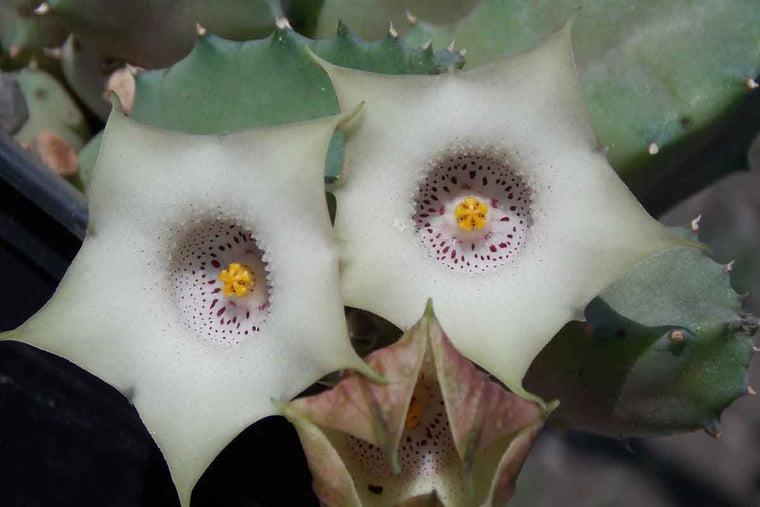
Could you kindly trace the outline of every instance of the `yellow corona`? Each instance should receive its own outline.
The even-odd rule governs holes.
[[[405,427],[408,429],[413,429],[419,426],[423,410],[422,409],[422,405],[419,401],[416,396],[413,396],[411,400],[410,404],[405,421]]]
[[[226,296],[231,296],[242,297],[246,295],[255,287],[256,279],[252,271],[246,266],[239,263],[230,263],[227,269],[222,270],[218,278],[223,282],[222,291]]]
[[[455,210],[455,217],[460,228],[467,231],[475,229],[480,230],[486,225],[486,218],[488,211],[488,206],[474,197],[470,196],[463,199],[457,206]]]

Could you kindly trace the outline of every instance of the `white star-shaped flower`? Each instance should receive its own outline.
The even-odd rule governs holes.
[[[524,396],[521,380],[535,356],[565,322],[580,314],[587,303],[621,274],[641,260],[683,243],[648,215],[609,166],[590,125],[572,55],[568,26],[532,51],[473,70],[430,76],[396,76],[373,74],[319,62],[329,74],[343,109],[367,101],[361,117],[347,134],[343,184],[335,191],[339,209],[334,227],[343,244],[342,285],[346,304],[373,312],[406,329],[416,321],[416,309],[430,296],[435,301],[439,318],[458,350]],[[402,232],[390,224],[412,218],[416,226]]]
[[[298,124],[216,136],[195,136],[143,126],[114,111],[106,128],[90,196],[90,220],[84,244],[50,302],[21,327],[0,337],[22,341],[67,358],[116,387],[131,400],[165,456],[184,505],[188,505],[193,485],[217,453],[247,425],[276,412],[271,399],[289,399],[326,373],[352,367],[371,374],[350,346],[339,294],[338,258],[324,196],[323,165],[330,136],[347,115]]]

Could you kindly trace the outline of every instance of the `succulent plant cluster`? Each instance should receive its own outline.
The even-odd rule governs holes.
[[[315,491],[324,505],[504,505],[512,495],[520,468],[547,417],[566,426],[619,437],[673,433],[701,428],[717,436],[721,412],[740,396],[754,393],[747,376],[758,319],[744,312],[728,278],[733,266],[712,262],[698,238],[698,218],[685,230],[668,230],[636,201],[679,169],[678,161],[701,148],[756,85],[760,64],[760,9],[749,1],[701,2],[529,2],[377,1],[151,0],[137,8],[127,0],[10,0],[1,6],[4,103],[13,105],[1,124],[15,140],[86,193],[90,210],[87,237],[53,298],[24,325],[0,335],[0,340],[18,340],[65,357],[116,387],[136,408],[166,458],[182,504],[189,505],[193,486],[216,455],[245,427],[269,415],[282,414],[295,425],[313,473]],[[335,371],[346,371],[330,391],[295,399],[302,390]],[[104,130],[92,136],[91,127],[106,119]]]

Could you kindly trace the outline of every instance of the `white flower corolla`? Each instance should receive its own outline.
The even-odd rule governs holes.
[[[333,82],[342,109],[367,101],[359,121],[348,130],[344,164],[344,181],[335,190],[338,206],[335,228],[342,245],[341,280],[345,304],[376,313],[404,329],[414,323],[420,302],[433,297],[442,326],[447,329],[456,348],[523,396],[527,394],[520,383],[532,360],[563,324],[580,314],[588,302],[632,265],[682,243],[646,213],[608,164],[591,127],[578,80],[571,49],[569,25],[533,50],[477,69],[431,76],[387,76],[343,68],[318,60]]]
[[[193,485],[220,450],[248,425],[276,412],[271,399],[288,399],[329,372],[350,367],[371,373],[350,346],[339,293],[338,256],[326,206],[322,173],[327,146],[333,131],[348,115],[289,125],[215,136],[195,136],[143,126],[115,111],[108,120],[90,195],[90,219],[84,243],[52,299],[38,313],[20,327],[0,337],[22,341],[66,358],[121,390],[134,405],[165,456],[183,504],[188,506]]]

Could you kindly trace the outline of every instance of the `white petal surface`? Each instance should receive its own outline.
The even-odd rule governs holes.
[[[344,247],[342,281],[345,304],[369,310],[405,329],[416,320],[416,309],[429,297],[435,299],[440,321],[459,350],[522,395],[527,395],[520,383],[532,360],[563,324],[579,313],[594,296],[635,263],[680,243],[645,212],[607,163],[593,133],[579,87],[567,27],[539,47],[514,58],[469,71],[430,76],[386,76],[347,69],[320,62],[331,77],[344,111],[365,99],[362,121],[349,133],[346,146],[343,185],[337,189],[338,211],[335,227]],[[483,154],[502,160],[532,188],[530,224],[524,243],[500,267],[473,274],[441,263],[423,247],[415,221],[415,196],[436,160],[453,153]]]
[[[343,368],[367,369],[349,344],[338,287],[338,259],[325,203],[322,173],[327,144],[341,118],[335,117],[283,127],[267,128],[219,136],[195,136],[145,127],[114,111],[109,119],[92,185],[88,231],[84,244],[51,301],[23,326],[1,338],[20,340],[61,355],[110,383],[129,396],[167,459],[184,506],[188,504],[193,485],[213,458],[241,430],[262,417],[276,413],[270,399],[289,399],[326,373]],[[182,294],[172,293],[172,256],[199,224],[234,225],[251,232],[263,254],[269,279],[255,290],[269,303],[258,327],[236,334],[235,343],[218,347],[184,320]],[[255,252],[235,239],[213,245],[215,250]],[[221,315],[217,331],[240,326]],[[224,299],[213,311],[218,312],[225,301],[231,313],[235,305]],[[213,283],[218,269],[202,283]]]

